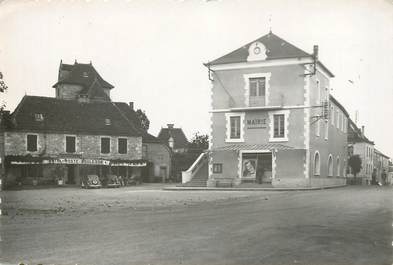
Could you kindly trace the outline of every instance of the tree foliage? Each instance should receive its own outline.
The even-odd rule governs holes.
[[[348,165],[350,166],[355,177],[359,173],[362,168],[362,161],[359,155],[353,155],[349,158]]]
[[[141,128],[146,131],[148,131],[150,124],[150,122],[145,112],[146,111],[140,110],[142,109],[137,109],[136,112],[137,117],[140,123],[140,128]]]
[[[3,79],[3,75],[1,71],[0,74],[0,93],[3,93],[7,91],[8,87],[5,83]],[[5,108],[6,104],[5,106],[5,101],[1,101],[0,104],[0,111],[1,111]]]
[[[191,149],[197,149],[204,150],[208,149],[209,145],[209,138],[207,134],[201,134],[198,132],[196,132],[190,142],[189,147]]]

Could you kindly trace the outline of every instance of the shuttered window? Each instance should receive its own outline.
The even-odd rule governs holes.
[[[264,96],[265,96],[265,89],[266,81],[265,77],[260,77],[262,78],[251,78],[249,79],[250,95],[251,97]]]
[[[230,118],[230,129],[231,127],[230,134],[230,138],[233,139],[240,139],[240,123],[241,117],[239,116],[233,116],[231,117]]]
[[[73,136],[66,136],[66,153],[75,153],[76,149],[75,144],[76,146],[76,138]]]
[[[127,154],[127,139],[125,138],[119,138],[118,141],[118,153],[121,154]]]
[[[110,153],[110,138],[108,137],[102,137],[101,140],[101,152],[102,154],[106,154]]]
[[[28,134],[27,137],[27,151],[32,152],[36,152],[37,150],[37,142],[38,138],[37,135],[32,135]]]
[[[285,135],[285,115],[283,114],[277,114],[273,116],[274,118],[274,138],[283,138]]]

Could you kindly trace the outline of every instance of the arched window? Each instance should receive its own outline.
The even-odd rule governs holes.
[[[333,176],[333,162],[332,155],[329,155],[328,162],[328,176],[331,177]]]
[[[336,160],[337,169],[336,176],[339,177],[340,177],[340,162],[339,155]]]
[[[314,157],[314,175],[318,175],[319,177],[320,173],[320,156],[318,151],[316,151]]]

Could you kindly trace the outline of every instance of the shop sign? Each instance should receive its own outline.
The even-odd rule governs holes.
[[[266,118],[256,118],[252,119],[247,119],[246,121],[247,129],[263,129],[267,128],[266,122]]]
[[[135,162],[114,162],[110,164],[112,165],[110,166],[121,166],[138,167],[145,167],[147,165],[146,162],[139,162],[141,163]]]
[[[87,159],[69,158],[57,158],[53,159],[47,159],[43,160],[42,164],[74,164],[93,165],[108,165],[111,163],[107,160],[93,159]]]

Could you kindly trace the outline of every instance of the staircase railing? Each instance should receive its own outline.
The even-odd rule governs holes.
[[[195,161],[190,167],[188,170],[182,172],[182,182],[183,184],[188,182],[193,178],[200,168],[201,168],[208,158],[208,156],[207,152],[202,152]]]

